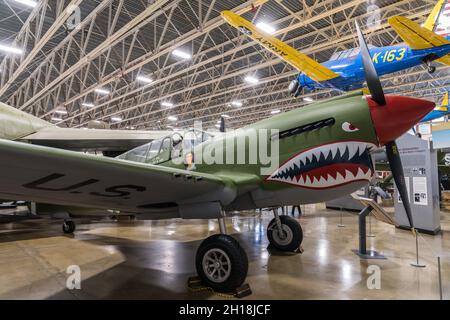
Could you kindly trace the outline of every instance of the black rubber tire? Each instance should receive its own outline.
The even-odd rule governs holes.
[[[292,239],[289,243],[284,245],[277,243],[273,236],[273,232],[277,232],[276,222],[275,217],[269,224],[267,230],[267,236],[270,243],[277,249],[281,251],[288,252],[295,252],[300,246],[303,240],[303,232],[301,226],[297,220],[291,217],[282,215],[280,218],[281,224],[287,226],[292,232]]]
[[[436,67],[434,66],[428,66],[428,72],[429,74],[433,74],[436,70]]]
[[[62,229],[65,234],[72,234],[75,230],[76,226],[74,222],[75,221],[67,220],[69,221],[64,221],[63,226],[62,224]]]
[[[237,240],[230,236],[223,234],[217,234],[209,237],[202,242],[197,251],[196,256],[196,267],[198,275],[204,284],[209,287],[218,292],[224,292],[228,293],[232,292],[243,284],[246,278],[248,270],[248,259],[246,253]],[[221,282],[215,282],[209,279],[204,272],[202,263],[203,257],[209,250],[217,248],[225,252],[229,259],[231,264],[231,269],[230,274],[226,280]]]

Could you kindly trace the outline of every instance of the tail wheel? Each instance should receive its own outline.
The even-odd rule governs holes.
[[[295,79],[291,81],[288,87],[288,91],[291,95],[295,95],[299,89],[300,87],[299,81],[296,79]]]
[[[66,234],[70,234],[74,232],[75,230],[75,223],[73,221],[69,220],[64,222],[62,226],[63,232]]]
[[[267,230],[267,234],[269,242],[277,249],[281,251],[292,252],[296,251],[300,246],[302,242],[303,238],[303,232],[301,227],[297,220],[291,217],[287,216],[280,216],[281,230],[278,228],[277,223],[275,217],[269,224]]]
[[[243,284],[246,278],[248,270],[248,259],[246,254],[240,245],[239,242],[230,236],[222,234],[218,234],[209,237],[203,241],[197,251],[196,258],[196,266],[197,272],[203,283],[214,290],[220,292],[232,292]]]
[[[436,67],[431,65],[429,65],[428,67],[428,71],[431,75],[432,74],[436,71]]]

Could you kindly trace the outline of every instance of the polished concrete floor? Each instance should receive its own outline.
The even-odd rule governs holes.
[[[186,285],[188,277],[195,275],[194,259],[196,250],[202,239],[217,232],[218,226],[215,221],[121,221],[79,223],[73,236],[62,235],[60,222],[43,218],[0,223],[0,298],[9,299],[217,299],[224,298],[209,292],[190,292]],[[371,219],[373,237],[368,238],[368,244],[385,255],[388,260],[362,260],[351,251],[358,246],[357,217],[346,213],[342,219],[344,226],[339,228],[340,212],[326,210],[321,204],[304,207],[305,215],[299,219],[304,231],[303,254],[284,254],[267,251],[266,226],[272,217],[271,213],[256,214],[227,218],[228,231],[240,241],[249,256],[249,274],[247,279],[254,293],[245,299],[439,299],[439,293],[436,255],[442,256],[442,278],[444,298],[450,300],[450,214],[442,214],[442,233],[436,236],[420,235],[420,258],[427,268],[420,269],[409,266],[415,259],[414,239],[410,233]],[[81,270],[82,281],[80,290],[66,290],[67,268],[71,265],[78,265]],[[372,290],[367,289],[367,270],[370,265],[379,266],[381,271],[381,288]]]

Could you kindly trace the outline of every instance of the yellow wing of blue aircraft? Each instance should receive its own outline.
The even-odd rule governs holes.
[[[300,71],[298,77],[292,81],[289,87],[289,92],[295,96],[299,95],[304,87],[311,89],[331,88],[341,91],[350,91],[362,88],[365,80],[359,47],[335,53],[330,60],[321,64],[273,36],[267,34],[245,19],[231,11],[223,11],[222,16],[227,22]],[[407,44],[384,47],[371,47],[370,52],[377,74],[383,75],[392,73],[423,64],[428,64],[430,74],[435,71],[435,67],[430,64],[434,61],[450,64],[450,41],[435,32],[440,32],[443,28],[447,30],[445,17],[448,0],[440,0],[431,13],[428,19],[428,27],[415,26],[413,31],[407,30],[402,34],[408,34],[405,38],[401,35]],[[389,20],[396,31],[405,30],[406,18],[394,17]],[[421,35],[425,35],[428,40],[424,40],[419,46],[413,45]],[[415,41],[409,41],[412,37]],[[417,32],[420,28],[421,33]],[[397,25],[396,21],[400,21]]]

